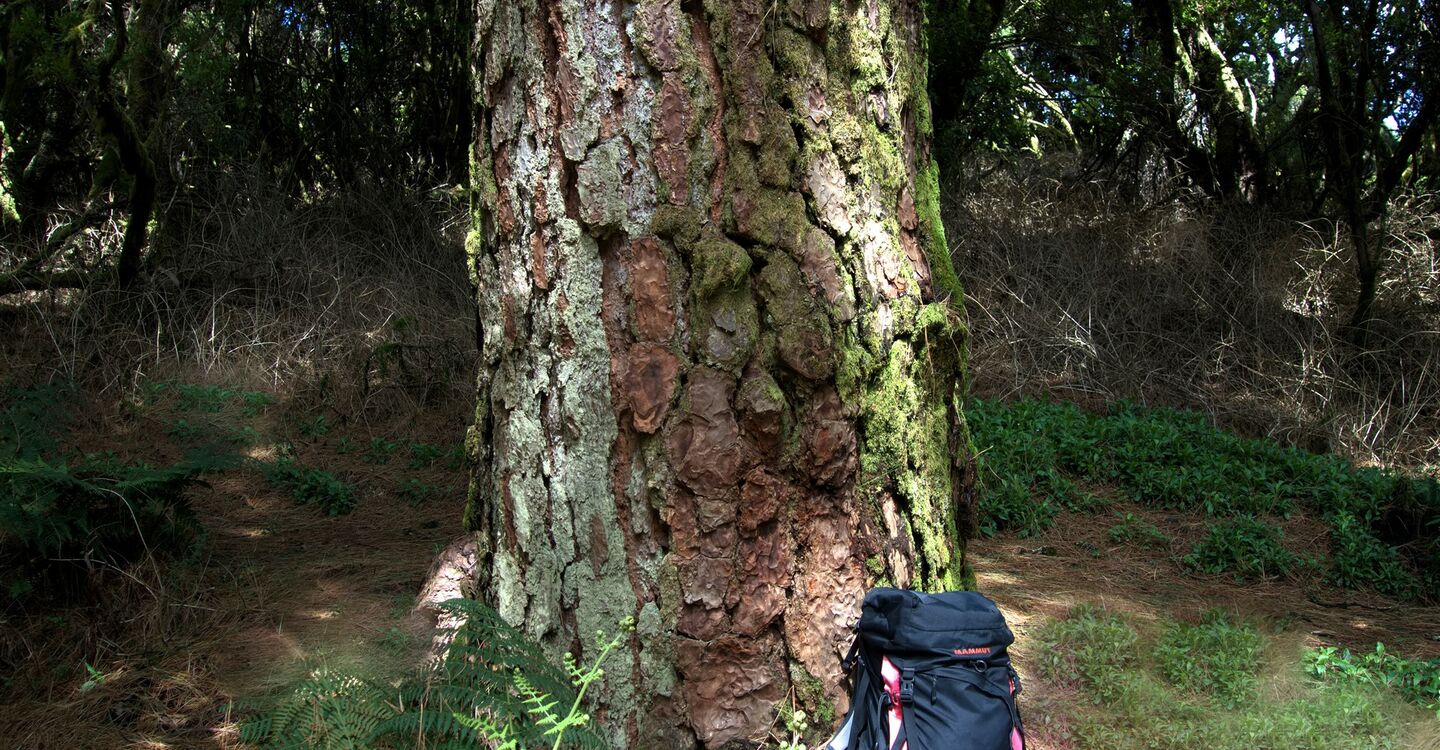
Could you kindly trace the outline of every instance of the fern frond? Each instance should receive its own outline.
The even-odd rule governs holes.
[[[547,658],[544,651],[488,608],[470,600],[453,600],[441,606],[462,618],[444,660],[391,685],[340,673],[319,672],[295,687],[281,706],[242,725],[242,738],[262,747],[365,748],[448,748],[472,750],[525,750],[542,747],[608,748],[608,743],[581,708],[585,687],[600,678],[599,661],[619,644],[619,635],[603,647],[596,662],[581,670],[571,658],[562,668]]]

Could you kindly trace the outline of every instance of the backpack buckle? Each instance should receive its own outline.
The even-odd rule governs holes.
[[[907,668],[902,670],[901,679],[899,687],[899,699],[902,704],[909,704],[913,703],[914,697],[914,680],[915,670]]]

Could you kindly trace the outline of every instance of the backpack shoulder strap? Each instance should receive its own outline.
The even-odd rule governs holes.
[[[843,663],[852,669],[853,689],[851,693],[851,705],[838,733],[824,746],[824,750],[885,750],[882,696],[886,695],[881,687],[882,683],[873,671],[877,669],[858,640]]]

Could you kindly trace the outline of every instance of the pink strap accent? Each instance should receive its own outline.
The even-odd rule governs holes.
[[[900,673],[888,657],[882,657],[881,673],[885,688],[890,697],[891,708],[888,714],[888,743],[893,746],[895,740],[898,736],[903,719],[902,705],[900,699]],[[908,750],[908,740],[901,746],[900,750]]]

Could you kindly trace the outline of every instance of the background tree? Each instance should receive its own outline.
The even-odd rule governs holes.
[[[1385,255],[1384,242],[1374,229],[1399,186],[1433,180],[1434,166],[1421,156],[1435,135],[1438,107],[1427,92],[1435,87],[1435,11],[1415,2],[1314,2],[1299,6],[1233,0],[1202,5],[1182,0],[1057,0],[1017,6],[1012,12],[965,25],[990,43],[978,69],[1003,72],[973,79],[987,90],[969,97],[971,101],[1015,102],[1017,107],[990,110],[999,117],[978,119],[960,115],[938,127],[971,131],[952,158],[962,164],[965,143],[989,143],[999,158],[1051,149],[1079,151],[1089,172],[1119,177],[1118,186],[1187,185],[1220,204],[1271,205],[1300,215],[1336,217],[1348,233],[1357,286],[1350,328],[1361,332],[1370,316]],[[935,46],[962,45],[936,54],[937,61],[971,50],[961,33],[935,37]],[[955,93],[936,87],[935,96],[955,100]]]
[[[843,699],[834,661],[843,653],[860,596],[872,581],[939,590],[967,585],[963,540],[972,499],[971,451],[963,417],[965,325],[961,294],[939,221],[922,7],[903,0],[866,3],[646,0],[618,5],[529,1],[492,5],[479,17],[473,235],[469,243],[481,308],[481,375],[471,450],[475,469],[467,520],[481,540],[480,589],[508,620],[551,645],[579,647],[585,634],[633,615],[639,628],[636,646],[606,670],[605,721],[620,743],[633,747],[719,747],[762,729],[791,690],[818,708]]]
[[[258,175],[270,190],[307,202],[361,188],[403,195],[466,181],[471,121],[468,64],[473,12],[468,3],[446,0],[405,3],[283,3],[237,0],[203,3],[162,0],[68,2],[25,0],[0,8],[0,119],[4,142],[0,163],[0,232],[5,258],[0,292],[83,286],[110,279],[129,285],[150,264],[143,255],[205,220],[204,203],[234,191],[240,174]],[[110,238],[102,229],[112,223],[124,229]]]
[[[1362,342],[1369,322],[1385,253],[1384,242],[1371,227],[1384,218],[1390,198],[1406,174],[1425,137],[1440,120],[1440,102],[1432,92],[1440,85],[1440,48],[1435,37],[1438,17],[1433,6],[1419,3],[1382,3],[1377,0],[1358,3],[1308,1],[1307,10],[1311,31],[1310,50],[1319,97],[1319,115],[1316,124],[1324,156],[1327,195],[1336,205],[1349,233],[1359,291],[1350,324]]]

